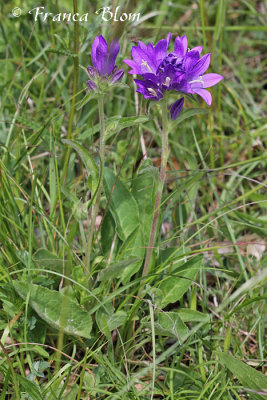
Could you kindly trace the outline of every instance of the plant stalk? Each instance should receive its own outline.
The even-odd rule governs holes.
[[[74,67],[73,78],[72,99],[70,113],[69,122],[67,132],[67,139],[71,139],[73,130],[73,123],[75,110],[77,90],[78,85],[79,63],[79,55],[78,57],[79,49],[79,39],[78,30],[79,24],[78,20],[74,20],[74,52],[75,56],[73,59]],[[61,184],[65,181],[68,165],[70,153],[70,146],[67,147],[64,153],[64,161],[62,175]],[[73,0],[73,8],[74,14],[78,13],[77,0]]]
[[[91,223],[88,236],[86,249],[85,264],[85,274],[89,279],[90,269],[90,256],[92,247],[93,237],[95,226],[96,218],[98,214],[103,184],[104,159],[105,153],[105,132],[104,109],[104,99],[103,95],[99,95],[98,100],[98,104],[100,127],[100,145],[99,149],[100,163],[100,170],[99,183],[96,196],[95,202],[92,208],[92,212]]]
[[[155,204],[154,209],[154,214],[147,251],[145,261],[142,277],[145,277],[148,273],[151,258],[157,233],[157,229],[159,213],[164,185],[166,172],[168,152],[168,145],[167,114],[167,102],[163,99],[161,103],[162,119],[162,139],[161,156],[160,179],[160,183],[159,187],[157,191]]]

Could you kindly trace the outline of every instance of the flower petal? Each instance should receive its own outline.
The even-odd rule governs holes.
[[[201,75],[208,69],[210,62],[210,52],[199,59],[199,61],[193,66],[188,75],[188,79],[192,80],[193,79],[200,76]]]
[[[175,52],[178,58],[182,57],[186,54],[188,46],[188,43],[187,38],[185,35],[180,38],[178,35],[175,40],[174,47]]]
[[[157,69],[155,65],[156,63],[156,59],[154,50],[152,44],[151,46],[147,45],[147,51],[145,51],[137,46],[133,46],[132,49],[132,56],[134,60],[140,67],[141,73],[146,73],[150,72],[155,73]]]
[[[146,99],[151,99],[157,101],[158,101],[164,96],[159,88],[153,81],[149,80],[143,81],[145,80],[134,79],[135,82],[138,86],[137,92],[143,94]]]
[[[203,47],[201,46],[197,46],[193,48],[192,47],[191,51],[198,51],[198,52],[200,55],[203,49]]]
[[[157,84],[156,84],[151,80],[146,80],[134,79],[135,83],[138,85],[143,87],[147,89],[150,88],[156,90],[154,91],[158,90],[158,88]]]
[[[122,61],[133,69],[128,72],[130,74],[141,74],[141,70],[139,66],[135,61],[128,59]]]
[[[155,51],[157,63],[157,68],[158,66],[166,56],[167,54],[168,43],[166,39],[163,39],[159,41],[155,47]]]
[[[99,39],[98,44],[96,48],[95,57],[96,57],[95,62],[95,64],[93,59],[93,63],[95,67],[98,71],[100,75],[105,74],[106,72],[106,64],[108,52],[108,46],[106,41],[102,35],[100,35],[98,39]]]
[[[99,42],[99,38],[97,37],[96,36],[93,42],[91,52],[91,56],[93,65],[97,70],[97,63],[96,54],[96,50],[98,46]]]
[[[209,91],[208,91],[204,89],[198,89],[194,91],[196,93],[202,97],[206,103],[210,106],[212,103],[212,97]]]
[[[184,67],[185,71],[189,71],[189,72],[193,70],[197,64],[199,60],[199,53],[198,51],[190,50],[184,57]]]
[[[178,116],[182,109],[184,104],[184,98],[180,98],[174,103],[172,105],[170,109],[170,113],[172,120],[175,120]]]
[[[146,80],[152,81],[153,83],[157,85],[160,81],[160,76],[150,73],[145,73],[147,74],[142,74],[142,78],[144,78]]]
[[[220,75],[215,73],[209,73],[202,76],[203,83],[204,81],[203,88],[207,88],[215,85],[223,79],[224,79],[223,76]]]
[[[139,47],[144,51],[148,50],[147,49],[147,47],[142,41],[138,41],[138,47]]]
[[[110,45],[109,49],[108,50],[108,57],[106,61],[105,72],[106,73],[109,75],[112,71],[115,65],[115,62],[120,48],[119,44],[117,40],[113,40]]]
[[[167,45],[168,48],[171,38],[171,33],[169,32],[167,36],[167,43],[168,47]]]

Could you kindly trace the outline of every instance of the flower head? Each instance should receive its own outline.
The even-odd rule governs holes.
[[[115,63],[120,47],[118,41],[114,40],[108,45],[102,34],[94,39],[92,46],[91,53],[92,62],[93,66],[88,66],[87,70],[90,78],[87,82],[88,89],[96,91],[100,89],[105,91],[107,84],[112,85],[118,82],[120,82],[123,76],[124,72],[122,69],[118,69]]]
[[[150,99],[155,101],[159,101],[164,97],[164,92],[172,90],[187,94],[197,94],[201,96],[209,106],[211,105],[212,97],[209,91],[204,89],[213,86],[223,79],[222,75],[211,73],[203,75],[209,67],[210,61],[210,53],[200,57],[202,50],[201,46],[196,47],[191,50],[188,49],[188,41],[186,36],[176,37],[174,44],[174,51],[169,53],[167,51],[171,36],[169,32],[167,39],[160,40],[155,47],[150,42],[147,46],[141,42],[132,48],[132,56],[133,60],[124,60],[124,62],[132,68],[128,73],[141,75],[142,79],[134,79],[138,87],[137,91],[143,94],[146,99]],[[184,99],[180,97],[171,107],[170,111],[172,119],[176,119],[183,107]]]

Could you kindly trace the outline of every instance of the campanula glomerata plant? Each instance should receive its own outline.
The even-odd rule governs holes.
[[[95,92],[98,102],[98,107],[100,127],[100,133],[99,156],[100,161],[99,166],[99,180],[97,189],[95,195],[94,193],[95,198],[92,211],[91,222],[87,242],[85,260],[85,272],[87,276],[89,285],[90,287],[90,258],[95,224],[98,213],[103,184],[104,156],[105,158],[105,128],[104,105],[104,94],[110,90],[112,86],[120,82],[124,74],[124,70],[118,68],[115,64],[120,48],[119,44],[117,40],[112,40],[112,41],[109,47],[104,37],[101,35],[94,39],[91,50],[91,56],[93,67],[90,64],[87,68],[87,71],[90,78],[87,82],[87,86],[90,92]]]
[[[185,35],[181,37],[177,36],[174,43],[174,52],[167,53],[171,38],[170,32],[166,39],[161,39],[154,48],[152,42],[147,45],[140,41],[137,46],[133,46],[131,52],[133,60],[125,58],[124,62],[132,68],[128,73],[139,75],[143,79],[133,79],[137,85],[137,92],[141,93],[146,99],[156,101],[161,103],[162,125],[162,135],[161,158],[160,179],[161,183],[158,189],[155,203],[153,219],[143,272],[143,276],[147,276],[158,227],[158,223],[159,211],[165,179],[168,154],[168,136],[167,115],[168,97],[165,93],[170,91],[182,93],[185,95],[190,95],[197,94],[203,98],[208,105],[211,105],[212,97],[210,93],[206,88],[213,86],[224,78],[221,75],[213,73],[204,74],[208,68],[210,63],[210,53],[200,57],[202,50],[201,46],[196,47],[191,50],[188,49],[188,41]],[[177,118],[183,107],[184,103],[184,97],[181,97],[172,104],[170,108],[170,114],[173,121]]]

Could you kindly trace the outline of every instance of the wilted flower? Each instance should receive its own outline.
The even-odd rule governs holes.
[[[174,51],[167,54],[167,49],[169,45],[171,34],[169,33],[167,39],[160,40],[155,47],[150,42],[147,46],[139,40],[138,46],[132,46],[132,54],[133,60],[123,60],[132,68],[128,73],[141,75],[142,79],[134,79],[138,87],[137,91],[141,93],[147,99],[159,101],[163,98],[164,92],[172,90],[187,94],[197,94],[201,96],[209,106],[213,98],[206,88],[213,86],[223,79],[222,75],[211,73],[202,75],[208,69],[210,62],[210,54],[207,54],[200,58],[202,47],[198,46],[189,51],[187,36],[180,37],[176,37],[174,44]],[[170,111],[172,119],[176,119],[182,109],[184,102],[183,96],[175,102],[171,107]]]
[[[92,62],[93,66],[88,66],[87,70],[90,78],[87,82],[88,89],[91,91],[98,91],[96,90],[104,91],[109,86],[121,81],[124,73],[123,69],[118,69],[115,63],[120,47],[117,40],[112,41],[109,47],[102,34],[94,39],[92,46],[91,53]]]

